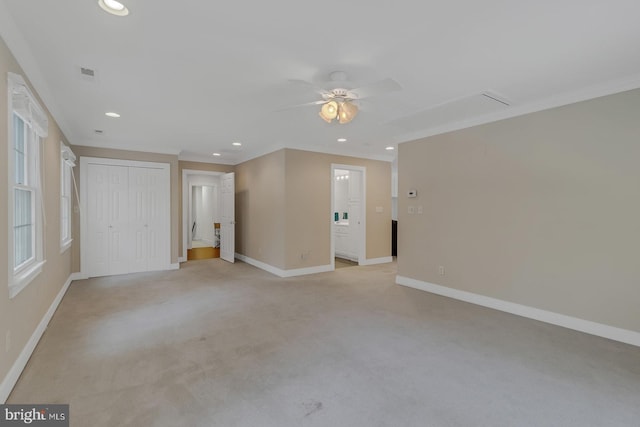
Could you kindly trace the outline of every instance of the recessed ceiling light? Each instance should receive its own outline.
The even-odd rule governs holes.
[[[101,8],[105,11],[111,14],[118,16],[125,16],[129,14],[128,9],[121,3],[115,0],[99,0],[98,2]]]
[[[387,146],[385,149],[390,151],[396,149],[392,146]]]
[[[240,146],[243,144],[239,142],[233,142],[232,145],[235,146]]]
[[[216,152],[216,153],[211,154],[214,156],[221,156],[221,154]]]
[[[338,138],[337,141],[340,142],[345,142],[348,140],[345,138]]]
[[[106,116],[114,118],[118,118],[121,117],[120,114],[113,112],[109,112],[105,113]]]

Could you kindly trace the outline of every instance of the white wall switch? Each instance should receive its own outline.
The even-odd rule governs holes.
[[[408,206],[408,214],[413,215],[415,212],[415,207],[413,206]]]
[[[418,206],[417,209],[417,213],[419,214],[423,214],[423,208],[422,206]]]

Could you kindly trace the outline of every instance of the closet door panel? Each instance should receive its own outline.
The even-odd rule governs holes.
[[[170,217],[170,175],[168,165],[151,163],[147,166],[131,164],[144,162],[117,161],[113,159],[81,158],[81,170],[86,210],[86,218],[82,224],[82,268],[89,277],[169,269],[171,252],[170,245],[171,232]]]
[[[148,195],[147,189],[148,183],[146,168],[139,168],[129,167],[129,214],[130,224],[132,232],[131,239],[132,254],[131,259],[131,272],[139,272],[148,270],[148,250],[149,246],[147,225],[149,216]]]
[[[167,267],[170,262],[170,236],[169,207],[170,187],[168,170],[158,169],[147,169],[147,176],[148,213],[147,224],[148,246],[148,270],[159,270]]]
[[[128,168],[121,166],[108,166],[109,176],[109,194],[110,198],[109,215],[109,274],[121,274],[130,272],[130,264],[131,250],[129,242],[129,237],[131,228],[129,222],[129,189]]]
[[[88,231],[87,248],[82,251],[87,255],[89,276],[101,276],[109,274],[109,201],[109,187],[108,166],[101,165],[89,164],[87,170],[87,178],[89,191],[87,193],[87,225]]]

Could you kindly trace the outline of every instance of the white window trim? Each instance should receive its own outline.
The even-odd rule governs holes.
[[[72,218],[73,198],[72,185],[73,175],[73,167],[75,167],[76,156],[71,149],[62,142],[60,142],[61,160],[61,168],[60,172],[61,180],[61,196],[60,200],[61,206],[61,218],[60,231],[62,234],[63,226],[62,222],[64,219],[62,214],[64,201],[62,198],[64,194],[64,187],[68,186],[67,190],[69,194],[68,209],[68,213],[69,217],[67,218],[69,231],[69,235],[66,239],[61,235],[61,246],[60,253],[63,253],[71,247],[73,241],[72,234]],[[65,183],[65,168],[69,168],[69,181]]]
[[[8,72],[8,79],[8,164],[7,168],[9,193],[8,202],[8,277],[9,297],[13,298],[18,294],[42,272],[45,262],[43,237],[44,233],[42,197],[41,157],[40,155],[42,139],[46,138],[48,131],[48,121],[46,113],[39,104],[23,78],[20,75]],[[33,166],[35,171],[33,178],[37,182],[34,196],[35,208],[35,234],[34,259],[18,268],[14,268],[14,229],[13,225],[14,203],[14,186],[13,135],[13,116],[15,110],[31,127],[36,134],[37,140],[29,142],[33,145],[29,148],[37,152]]]

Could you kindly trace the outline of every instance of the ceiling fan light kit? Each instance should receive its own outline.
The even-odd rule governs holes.
[[[328,123],[331,123],[333,119],[335,119],[338,114],[338,103],[335,101],[330,101],[324,104],[323,104],[321,108],[319,113],[320,117]]]
[[[340,124],[346,124],[352,121],[358,112],[358,107],[350,101],[345,101],[339,102],[332,100],[322,105],[319,116],[328,123],[331,123],[336,118]]]
[[[339,112],[338,117],[339,123],[344,124],[351,122],[358,112],[358,107],[350,101],[345,101],[339,104]]]

